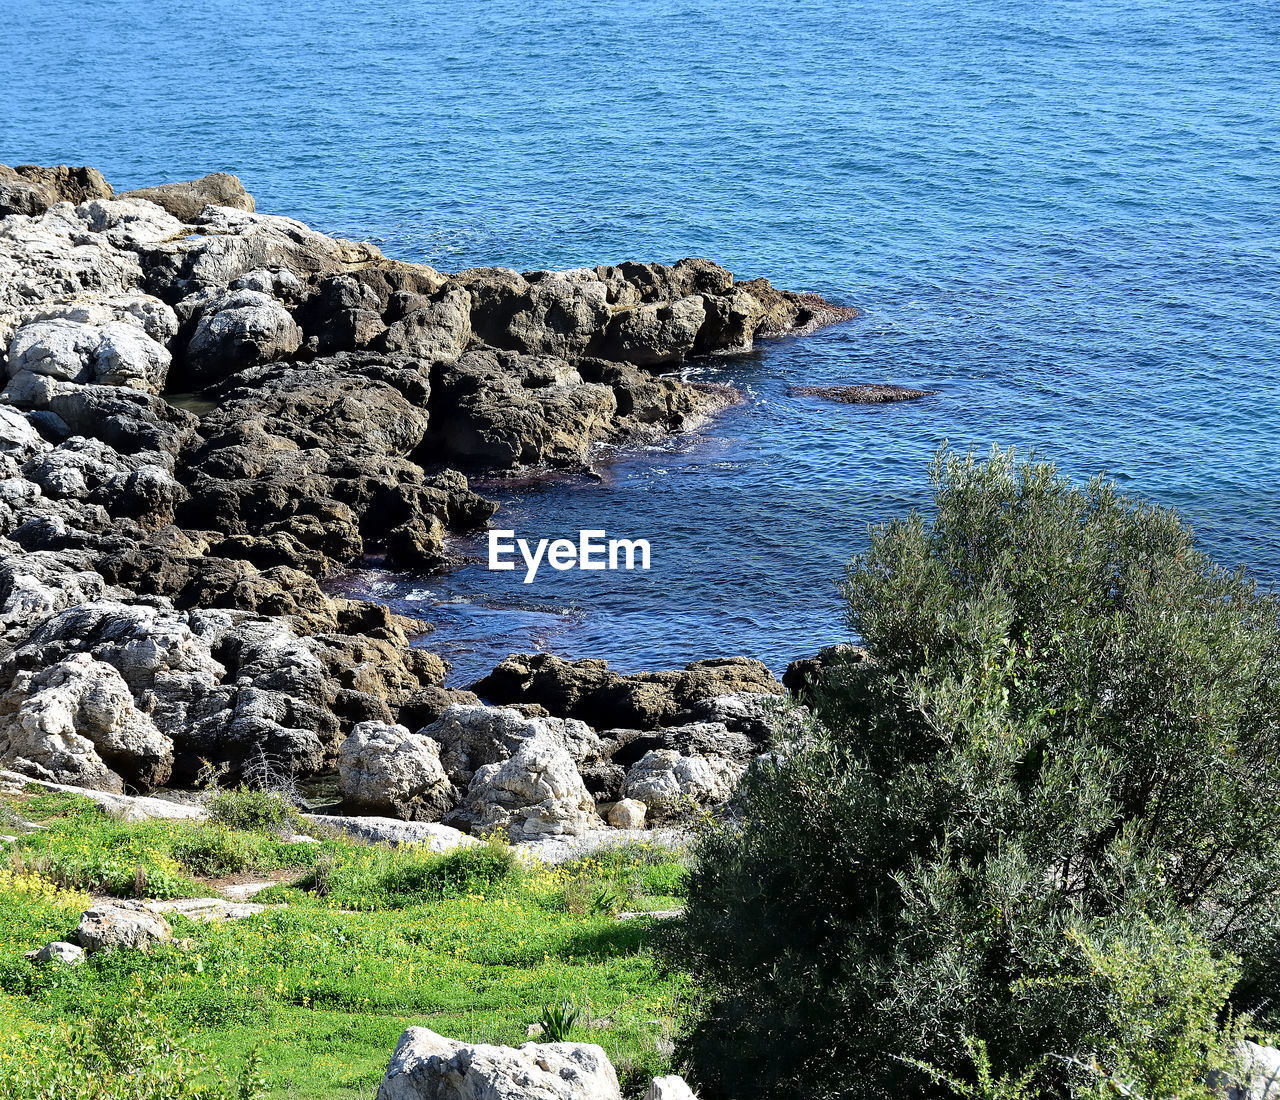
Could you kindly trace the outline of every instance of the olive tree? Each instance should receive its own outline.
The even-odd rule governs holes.
[[[1240,1018],[1223,1014],[1228,989],[1246,1011],[1264,1006],[1273,973],[1280,871],[1280,606],[1245,575],[1212,564],[1176,513],[1124,497],[1102,477],[1079,487],[1048,465],[994,450],[986,461],[942,451],[933,464],[934,508],[875,528],[841,584],[849,619],[871,659],[834,667],[807,694],[815,716],[806,733],[748,772],[740,792],[741,818],[700,838],[686,917],[669,950],[700,979],[705,997],[682,1051],[705,1094],[746,1100],[800,1087],[822,1096],[1084,1094],[1089,1074],[1126,1073],[1120,1032],[1139,1034],[1190,1082],[1227,1067]],[[1165,1002],[1149,1019],[1118,1018],[1099,959],[1104,951],[1142,958]],[[1204,961],[1169,970],[1172,956]]]

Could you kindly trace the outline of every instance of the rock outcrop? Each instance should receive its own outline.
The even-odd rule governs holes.
[[[691,663],[682,670],[640,673],[626,677],[609,669],[606,661],[594,659],[571,661],[548,654],[513,654],[471,687],[478,695],[498,704],[535,703],[555,714],[578,718],[596,728],[630,727],[643,730],[669,724],[680,712],[700,701],[731,694],[782,695],[784,689],[763,663],[747,658],[712,659]]]
[[[493,268],[450,274],[385,258],[374,245],[331,238],[291,219],[259,213],[239,181],[226,174],[119,194],[92,168],[0,168],[0,733],[0,764],[40,778],[116,791],[192,782],[203,760],[227,766],[232,782],[255,757],[300,776],[343,766],[352,805],[428,819],[448,814],[519,835],[570,834],[595,825],[593,797],[616,801],[639,749],[706,756],[675,736],[642,742],[626,733],[703,723],[757,740],[708,704],[716,697],[782,692],[762,664],[739,660],[700,662],[681,671],[620,678],[601,663],[513,657],[476,687],[495,703],[543,704],[554,719],[454,718],[437,761],[411,731],[476,698],[443,686],[448,664],[413,642],[428,629],[373,604],[332,597],[322,582],[339,570],[368,560],[425,573],[457,562],[453,536],[485,526],[498,506],[472,491],[465,472],[587,466],[597,444],[652,440],[694,426],[735,397],[729,390],[693,385],[669,372],[691,356],[749,349],[754,341],[841,319],[848,311],[756,281],[743,283],[705,259],[524,274]],[[730,739],[723,757],[737,762],[748,750]]]
[[[504,831],[513,842],[559,835],[580,836],[601,824],[595,812],[595,804],[567,750],[544,732],[537,731],[520,742],[507,761],[482,766],[474,774],[462,805],[450,816],[451,823],[464,823],[472,834]]]

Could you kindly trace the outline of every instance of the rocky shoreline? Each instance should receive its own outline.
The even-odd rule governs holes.
[[[717,803],[767,740],[765,708],[785,690],[761,663],[742,659],[700,661],[682,671],[619,677],[601,662],[512,655],[470,692],[444,688],[447,662],[410,642],[430,625],[323,592],[324,577],[373,556],[395,569],[431,572],[454,564],[450,534],[483,528],[498,506],[470,489],[468,477],[586,469],[597,444],[645,443],[698,426],[737,395],[671,374],[692,356],[749,351],[754,342],[847,319],[855,311],[733,275],[705,259],[525,273],[487,267],[451,275],[386,258],[372,245],[330,238],[288,218],[260,214],[237,179],[223,174],[119,195],[92,168],[0,168],[0,766],[46,781],[113,792],[189,786],[209,767],[235,783],[255,758],[296,777],[338,770],[349,809],[529,838],[584,835],[604,823],[637,827]]]

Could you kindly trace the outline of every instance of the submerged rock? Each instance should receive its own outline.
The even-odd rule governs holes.
[[[795,385],[788,386],[787,393],[792,396],[817,397],[845,404],[879,404],[913,400],[938,394],[938,390],[923,390],[893,385],[853,385],[819,386]]]

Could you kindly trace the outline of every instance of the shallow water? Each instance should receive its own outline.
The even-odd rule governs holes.
[[[364,578],[388,598],[414,597],[465,682],[508,651],[536,646],[609,658],[630,669],[743,651],[780,665],[844,634],[832,581],[870,523],[926,501],[926,460],[937,445],[1033,447],[1079,477],[1106,468],[1130,489],[1184,510],[1217,558],[1280,579],[1280,80],[1280,17],[1272,3],[1057,2],[725,3],[404,5],[378,0],[261,5],[225,0],[177,18],[159,1],[9,0],[5,67],[12,73],[0,126],[0,161],[95,163],[120,188],[223,169],[239,173],[264,210],[292,214],[325,230],[377,240],[387,253],[452,269],[487,263],[529,268],[707,254],[739,273],[849,301],[864,310],[858,322],[702,367],[703,376],[737,383],[749,398],[695,437],[617,462],[605,483],[493,489],[507,504],[498,518],[527,536],[561,536],[588,526],[653,542],[651,573],[541,573],[533,586],[473,565],[444,578]],[[892,382],[942,391],[914,404],[860,408],[786,396],[787,383]]]

